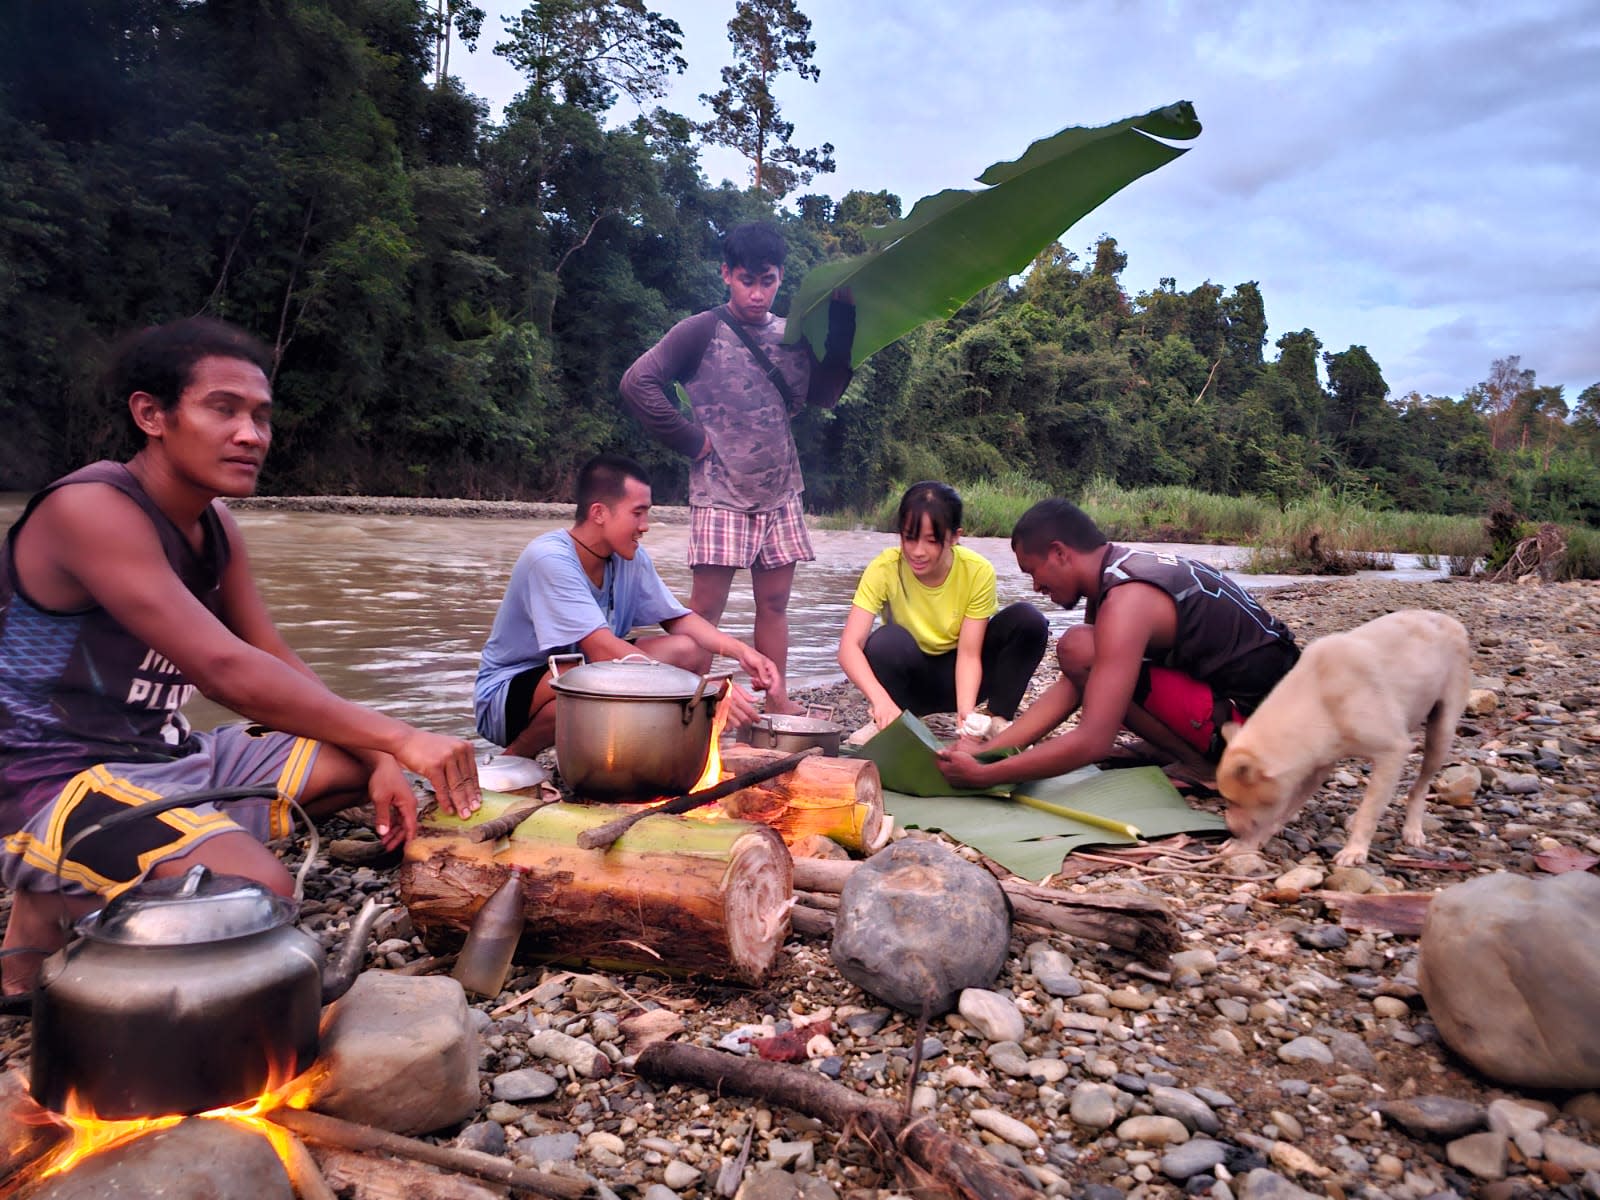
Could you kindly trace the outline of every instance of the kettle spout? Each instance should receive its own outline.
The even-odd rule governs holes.
[[[342,947],[326,961],[322,974],[322,1003],[326,1005],[339,998],[351,987],[364,964],[368,942],[375,922],[388,906],[381,904],[375,899],[369,897],[353,922]]]

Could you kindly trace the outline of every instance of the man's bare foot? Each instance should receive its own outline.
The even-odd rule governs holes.
[[[769,715],[788,715],[795,716],[804,715],[804,707],[785,697],[779,697],[769,691],[764,704],[764,712]]]

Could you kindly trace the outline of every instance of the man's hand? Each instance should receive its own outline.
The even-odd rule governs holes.
[[[472,747],[467,741],[413,728],[395,754],[400,765],[428,779],[441,806],[464,819],[480,808],[481,795]],[[384,836],[384,815],[379,813],[379,833]]]
[[[971,753],[961,749],[947,748],[936,752],[939,769],[948,782],[959,787],[970,788],[980,788],[989,786],[985,774],[987,764],[980,763]]]
[[[781,675],[775,663],[768,657],[743,643],[734,641],[732,646],[738,649],[731,655],[749,675],[758,690],[775,690],[781,685]]]
[[[953,742],[949,744],[948,749],[963,752],[970,755],[975,755],[987,747],[987,739],[978,738],[963,734]]]
[[[886,697],[880,700],[873,700],[871,707],[873,721],[880,731],[894,722],[901,715],[902,709],[890,699]]]
[[[417,827],[417,807],[415,794],[395,759],[383,754],[376,761],[368,782],[368,795],[375,809],[377,830],[384,845],[392,850],[409,841],[415,834]]]
[[[728,723],[730,727],[735,728],[751,725],[757,718],[759,714],[754,698],[750,693],[730,680],[728,684]]]

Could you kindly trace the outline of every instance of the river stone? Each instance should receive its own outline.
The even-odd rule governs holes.
[[[985,1108],[972,1110],[971,1119],[974,1124],[1001,1138],[1006,1142],[1023,1149],[1033,1149],[1041,1143],[1037,1133],[1024,1123],[995,1109]]]
[[[1026,1033],[1025,1020],[1013,1001],[1003,994],[980,988],[966,988],[959,994],[958,1009],[960,1015],[969,1022],[980,1035],[990,1042],[1020,1042]]]
[[[1534,1104],[1506,1098],[1500,1098],[1489,1102],[1487,1116],[1490,1129],[1515,1137],[1521,1133],[1541,1130],[1552,1119],[1552,1113],[1545,1108]]]
[[[832,960],[843,976],[866,992],[909,1013],[937,1015],[949,1011],[964,988],[990,988],[1004,967],[1009,953],[1010,927],[1008,904],[997,880],[989,873],[934,841],[906,839],[878,852],[851,873],[843,889],[831,947]]]
[[[319,1062],[323,1069],[309,1106],[326,1114],[410,1136],[460,1124],[474,1114],[480,1102],[477,1063],[478,1038],[471,1030],[466,999],[460,984],[448,976],[409,977],[367,970],[325,1017]]]
[[[1572,1173],[1581,1173],[1600,1170],[1600,1149],[1583,1141],[1554,1132],[1544,1132],[1543,1137],[1543,1152],[1546,1160]]]
[[[1365,1073],[1375,1072],[1378,1068],[1377,1060],[1364,1040],[1358,1035],[1347,1030],[1336,1030],[1328,1036],[1329,1049],[1336,1064],[1354,1071]]]
[[[679,1160],[674,1160],[666,1164],[663,1174],[663,1182],[675,1192],[681,1192],[700,1182],[703,1173],[698,1169]]]
[[[503,1154],[507,1144],[504,1125],[491,1120],[486,1120],[469,1125],[456,1136],[455,1143],[458,1147],[493,1155]]]
[[[294,1193],[287,1174],[272,1145],[262,1135],[238,1123],[208,1119],[191,1119],[92,1156],[24,1194],[31,1200],[143,1200],[155,1196],[167,1200],[293,1200]]]
[[[1454,764],[1445,768],[1434,779],[1435,794],[1446,803],[1456,807],[1469,807],[1484,783],[1480,769],[1470,764]]]
[[[1380,1115],[1415,1136],[1429,1136],[1441,1139],[1457,1138],[1481,1128],[1485,1121],[1485,1109],[1478,1104],[1452,1097],[1437,1095],[1427,1095],[1410,1098],[1379,1102],[1375,1107]]]
[[[1116,1089],[1108,1085],[1088,1082],[1079,1084],[1074,1090],[1069,1103],[1069,1116],[1074,1123],[1087,1129],[1098,1130],[1109,1128],[1117,1118]]]
[[[1333,1055],[1327,1045],[1315,1038],[1301,1035],[1278,1047],[1276,1054],[1279,1059],[1286,1063],[1296,1063],[1309,1062],[1328,1065],[1333,1063]]]
[[[1180,1182],[1198,1174],[1210,1171],[1227,1160],[1229,1148],[1222,1143],[1206,1138],[1196,1138],[1188,1142],[1178,1145],[1167,1151],[1160,1160],[1160,1170],[1169,1178]]]
[[[1080,995],[1084,990],[1082,985],[1073,975],[1073,962],[1069,956],[1053,949],[1036,949],[1030,955],[1030,971],[1040,986],[1050,995],[1065,998],[1070,998]]]
[[[1429,906],[1420,943],[1418,983],[1442,1040],[1486,1075],[1517,1086],[1580,1089],[1600,1086],[1600,1022],[1593,1020],[1595,995],[1600,995],[1600,877],[1588,872],[1573,872],[1542,879],[1499,873],[1453,886],[1436,896]]]
[[[576,1158],[580,1142],[578,1133],[544,1134],[519,1140],[511,1147],[514,1153],[537,1163],[556,1162],[569,1162]]]
[[[1191,1131],[1209,1134],[1217,1133],[1221,1127],[1219,1119],[1206,1102],[1184,1090],[1165,1086],[1152,1086],[1148,1092],[1148,1098],[1157,1113],[1179,1119]]]
[[[1448,1142],[1445,1155],[1452,1165],[1467,1171],[1479,1179],[1489,1181],[1505,1178],[1508,1159],[1508,1140],[1505,1134],[1493,1131],[1483,1131]]]
[[[1181,1121],[1173,1117],[1156,1115],[1139,1115],[1124,1120],[1116,1129],[1116,1135],[1120,1140],[1151,1146],[1172,1145],[1188,1141],[1190,1132]]]
[[[495,1100],[516,1103],[542,1100],[554,1095],[559,1089],[559,1083],[554,1077],[535,1068],[522,1068],[494,1076],[491,1087]]]

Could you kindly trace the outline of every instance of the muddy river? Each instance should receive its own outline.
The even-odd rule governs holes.
[[[471,691],[481,649],[515,558],[532,537],[569,522],[545,520],[381,516],[250,510],[237,513],[264,598],[289,642],[336,692],[424,727],[463,734],[472,730]],[[858,575],[889,538],[877,532],[813,530],[818,561],[798,568],[791,607],[790,677],[793,688],[841,678],[833,655]],[[1033,596],[1027,578],[1018,572],[1006,538],[970,538],[965,542],[997,567],[1000,604],[1033,597],[1058,630],[1079,619]],[[644,542],[674,593],[687,597],[690,577],[685,561],[688,526],[655,524]],[[735,636],[749,638],[753,613],[747,575],[736,577],[724,625]],[[1203,559],[1225,569],[1243,560],[1247,551],[1236,547],[1153,546]],[[188,710],[196,726],[207,727],[226,716],[225,710],[199,699]],[[1397,571],[1383,573],[1388,579],[1433,577],[1408,556],[1397,556]],[[8,527],[20,512],[23,497],[0,494],[0,527]],[[1252,588],[1287,582],[1283,577],[1239,575],[1240,582]]]

